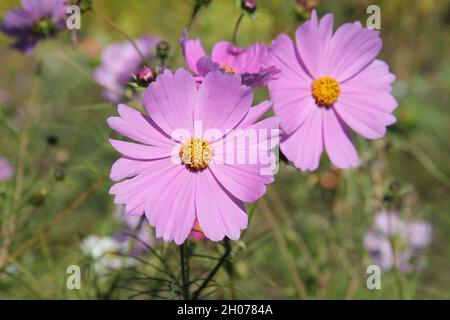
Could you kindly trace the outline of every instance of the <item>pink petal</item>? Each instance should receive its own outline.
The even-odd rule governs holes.
[[[129,158],[145,160],[162,158],[171,157],[172,147],[163,146],[165,147],[143,145],[134,143],[111,139],[109,139],[112,146],[119,152]]]
[[[237,55],[232,53],[232,49],[234,48],[233,44],[227,41],[218,41],[214,46],[211,53],[211,57],[213,61],[217,63],[221,66],[234,67],[235,57]],[[236,53],[241,52],[244,50],[240,48],[236,48]]]
[[[325,68],[327,59],[330,54],[331,46],[331,41],[333,29],[333,15],[329,14],[324,16],[319,25],[316,11],[314,10],[312,13],[310,20],[302,24],[297,30],[295,35],[298,54],[312,77],[317,78],[326,75],[327,71]]]
[[[196,201],[197,217],[202,230],[206,237],[213,241],[220,241],[226,236],[233,240],[239,239],[241,230],[247,227],[248,220],[246,212],[242,202],[236,199],[219,185],[210,170],[205,170],[198,175],[197,186]]]
[[[237,127],[238,128],[244,128],[252,125],[260,118],[269,111],[272,105],[272,101],[264,101],[253,107],[251,107],[247,115]]]
[[[290,134],[300,127],[309,116],[313,112],[317,109],[317,106],[309,88],[308,90],[297,88],[297,90],[290,84],[281,82],[277,85],[270,83],[269,87],[271,98],[274,102],[274,114],[283,118],[281,125],[281,127],[286,134]],[[284,84],[284,89],[280,86]],[[274,87],[279,85],[280,88]]]
[[[396,120],[394,116],[383,110],[377,109],[372,105],[377,102],[374,100],[367,100],[367,97],[349,96],[341,95],[338,101],[334,104],[334,108],[344,122],[355,131],[367,139],[377,139],[383,137],[386,132],[386,126],[395,123]]]
[[[332,51],[329,63],[329,75],[342,82],[354,76],[373,61],[380,51],[382,46],[382,42],[379,36],[379,32],[374,30],[363,28],[360,22],[357,22],[349,24],[345,24],[339,28],[337,30],[333,37],[331,51]]]
[[[324,114],[323,122],[324,140],[326,151],[332,163],[338,167],[344,169],[358,166],[358,156],[349,136],[346,125],[340,120],[333,108],[329,108]]]
[[[185,129],[192,132],[193,128],[193,113],[197,98],[197,89],[194,77],[186,71],[180,68],[173,75],[171,71],[166,70],[162,75],[158,76],[157,80],[148,87],[144,93],[143,102],[148,114],[163,131],[170,136],[176,129]]]
[[[185,170],[183,166],[174,166],[170,158],[147,161],[147,167],[134,178],[125,180],[112,186],[109,193],[115,195],[114,204],[126,204],[126,213],[132,215],[142,215],[144,211],[146,201],[152,193],[158,193],[158,191],[155,187],[156,182],[164,183],[168,179],[172,179],[174,174],[181,169]]]
[[[288,159],[293,162],[296,167],[303,171],[312,171],[316,170],[319,164],[321,154],[323,150],[323,115],[325,111],[321,108],[317,107],[310,115],[300,127],[293,133],[284,137],[281,142],[280,147],[282,151]]]
[[[203,129],[216,129],[224,131],[228,129],[233,129],[241,122],[249,111],[253,99],[253,95],[252,91],[249,87],[241,85],[241,81],[240,77],[235,76],[228,74],[224,74],[219,71],[212,71],[206,76],[199,88],[198,97],[198,106],[195,111],[195,121],[202,121]]]
[[[146,205],[146,215],[151,225],[156,226],[156,237],[161,237],[166,241],[170,241],[174,240],[178,244],[184,243],[190,232],[196,218],[195,207],[196,184],[197,174],[183,168],[177,176],[172,176],[172,180],[166,182],[164,186],[158,183],[156,187],[159,191],[156,197],[150,197]]]
[[[298,58],[295,47],[291,39],[287,35],[283,34],[277,37],[272,43],[267,54],[263,60],[263,65],[267,67],[275,66],[276,68],[281,70],[281,74],[277,78],[281,80],[285,79],[290,80],[302,87],[309,88],[312,82],[311,77]],[[274,80],[270,83],[278,81]]]
[[[120,158],[112,166],[110,175],[110,179],[114,181],[118,181],[135,176],[141,173],[147,169],[149,165],[148,161],[142,160],[137,160],[124,158]]]
[[[398,106],[397,102],[391,94],[391,85],[395,78],[393,74],[389,72],[388,66],[383,61],[375,60],[366,68],[365,68],[355,76],[341,84],[342,94],[341,92],[341,97],[354,97],[359,100],[361,104],[368,105],[375,109],[383,110],[390,113]]]
[[[255,201],[265,194],[266,190],[264,179],[261,179],[261,173],[256,170],[252,172],[247,169],[247,166],[251,168],[257,166],[242,165],[212,164],[209,167],[214,175],[221,185],[238,199],[245,202],[253,202]]]
[[[200,39],[189,39],[186,32],[185,35],[181,42],[183,53],[186,63],[191,71],[198,74],[197,64],[198,60],[206,55],[201,43]]]
[[[237,73],[256,73],[260,71],[262,64],[262,60],[267,52],[267,47],[263,44],[256,43],[245,49],[243,48],[235,47],[232,43],[225,41],[219,41],[214,47],[212,51],[212,60],[222,66],[230,67],[234,68]]]
[[[174,143],[162,130],[157,127],[151,119],[135,110],[124,105],[119,105],[119,112],[122,117],[111,117],[107,119],[109,127],[122,135],[133,140],[146,144],[160,146],[170,146]]]
[[[221,139],[216,141],[212,144],[213,150],[213,162],[231,164],[247,164],[267,167],[271,165],[272,152],[270,151],[278,145],[280,133],[279,126],[281,119],[280,117],[270,117],[250,126],[246,128],[240,128],[230,131]]]

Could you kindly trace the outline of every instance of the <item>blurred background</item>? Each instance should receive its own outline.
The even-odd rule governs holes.
[[[357,0],[332,1],[258,0],[255,15],[243,17],[237,43],[244,47],[256,41],[269,43],[278,33],[292,34],[315,6],[320,16],[328,12],[335,14],[335,27],[357,19],[365,25],[368,5],[377,4],[381,10],[381,36],[385,44],[379,57],[388,63],[397,80],[394,84],[394,94],[400,105],[395,111],[398,122],[389,128],[385,138],[375,141],[355,140],[363,163],[357,170],[337,170],[323,157],[319,170],[313,173],[301,173],[282,161],[274,183],[261,201],[247,209],[252,212],[251,223],[239,242],[233,243],[231,258],[225,268],[219,271],[211,285],[209,298],[272,299],[450,299],[450,293],[450,189],[449,126],[450,70],[450,1],[420,0],[371,1]],[[186,67],[178,44],[184,28],[188,23],[196,1],[160,0],[93,0],[93,10],[83,13],[75,47],[68,31],[61,32],[56,38],[39,42],[32,55],[24,55],[8,47],[12,39],[0,33],[0,153],[14,168],[14,174],[0,184],[0,299],[178,298],[174,289],[162,289],[151,277],[160,278],[158,269],[151,266],[163,262],[160,268],[179,273],[178,250],[174,244],[167,245],[151,239],[152,249],[140,256],[141,263],[117,272],[102,272],[92,267],[95,263],[82,248],[83,240],[90,235],[110,237],[124,228],[119,211],[108,192],[112,182],[108,179],[110,167],[118,156],[106,141],[113,135],[106,123],[107,117],[117,114],[115,105],[103,99],[100,86],[94,81],[93,71],[100,63],[101,51],[110,43],[127,41],[107,20],[112,21],[134,39],[144,35],[157,36],[170,43],[169,58],[171,68]],[[374,262],[364,246],[364,236],[373,226],[374,214],[381,210],[396,210],[404,220],[426,220],[433,228],[433,240],[420,256],[420,268],[409,273],[394,268],[382,272],[382,289],[368,291],[366,268]],[[231,40],[234,25],[241,12],[240,1],[212,0],[209,5],[201,7],[190,28],[190,37],[201,38],[207,53],[218,40]],[[222,246],[191,238],[188,248],[200,255],[220,257]],[[70,264],[82,267],[81,290],[68,290],[66,269]],[[215,262],[192,256],[191,269],[206,273]],[[1,0],[0,15],[19,5],[19,1]],[[257,89],[256,102],[269,98],[266,89]],[[140,100],[134,99],[128,104],[140,108]],[[159,292],[146,295],[139,292]]]

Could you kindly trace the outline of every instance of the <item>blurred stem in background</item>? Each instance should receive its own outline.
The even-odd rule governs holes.
[[[16,175],[14,191],[11,205],[9,207],[11,211],[9,215],[6,216],[6,228],[2,230],[4,233],[2,246],[0,249],[0,269],[5,265],[9,250],[11,244],[17,227],[17,220],[20,208],[21,199],[23,190],[23,184],[26,164],[27,154],[29,143],[28,130],[30,126],[29,120],[34,118],[30,116],[32,108],[36,103],[36,98],[39,87],[39,78],[41,71],[41,61],[39,60],[34,62],[32,77],[30,94],[23,107],[23,110],[25,121],[20,129],[18,155]]]
[[[149,61],[148,60],[139,48],[134,39],[124,30],[118,25],[109,18],[98,13],[98,11],[94,10],[92,11],[88,11],[90,12],[94,15],[117,31],[132,44],[133,47],[140,57],[143,62],[147,65],[149,65]]]

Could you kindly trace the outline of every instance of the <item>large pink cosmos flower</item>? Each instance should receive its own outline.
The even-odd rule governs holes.
[[[366,139],[378,139],[385,135],[387,126],[394,123],[397,119],[391,114],[398,104],[391,94],[391,84],[395,78],[384,62],[375,59],[383,45],[377,31],[363,28],[360,22],[344,24],[333,33],[333,15],[327,14],[318,22],[317,14],[313,10],[311,18],[296,30],[296,44],[286,35],[280,35],[272,43],[265,64],[269,66],[274,65],[281,70],[281,74],[269,83],[269,90],[275,114],[283,118],[281,125],[283,133],[280,148],[289,160],[300,170],[316,170],[324,147],[332,163],[341,168],[357,167],[359,161],[357,153],[351,141],[349,127]]]
[[[214,46],[210,57],[205,53],[200,39],[189,39],[186,31],[181,41],[181,44],[186,63],[190,69],[196,76],[197,81],[200,83],[208,72],[217,70],[238,75],[242,78],[242,83],[254,88],[265,86],[279,71],[271,65],[266,68],[262,68],[262,62],[264,57],[267,53],[267,46],[263,43],[256,43],[247,48],[240,48],[227,41],[220,41]]]
[[[217,71],[209,73],[199,87],[191,73],[179,68],[174,74],[167,70],[145,90],[143,101],[148,116],[124,105],[117,106],[120,117],[108,118],[109,127],[140,144],[110,139],[113,147],[123,155],[112,167],[110,178],[114,181],[126,180],[116,183],[109,191],[115,195],[115,204],[125,204],[127,215],[145,214],[151,225],[156,227],[156,236],[168,241],[174,240],[178,244],[183,243],[189,235],[196,219],[206,237],[217,242],[225,237],[238,240],[241,230],[247,227],[247,216],[243,202],[254,202],[266,192],[266,184],[273,182],[273,172],[263,172],[267,162],[260,156],[256,161],[235,161],[236,156],[248,159],[257,151],[267,155],[278,135],[279,118],[275,117],[256,122],[271,106],[270,102],[264,102],[250,109],[253,98],[252,89],[239,83],[241,78]],[[253,130],[266,132],[257,140],[228,148],[230,141],[245,137]],[[200,124],[203,130],[198,130]]]

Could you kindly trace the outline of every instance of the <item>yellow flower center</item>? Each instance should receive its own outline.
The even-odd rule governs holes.
[[[224,64],[224,65],[221,66],[221,67],[224,71],[226,73],[232,73],[234,75],[236,74],[236,70],[232,67],[228,66]]]
[[[190,168],[196,170],[200,170],[205,169],[208,165],[212,157],[213,153],[212,148],[208,142],[202,139],[198,138],[192,138],[183,144],[180,150],[179,154],[183,163]]]
[[[111,251],[109,253],[108,251],[105,255],[105,256],[108,260],[112,260],[118,258],[119,254],[117,252]]]
[[[334,79],[330,77],[322,77],[315,80],[312,85],[312,94],[316,101],[319,106],[328,106],[336,102],[340,94],[341,90],[338,82]]]

